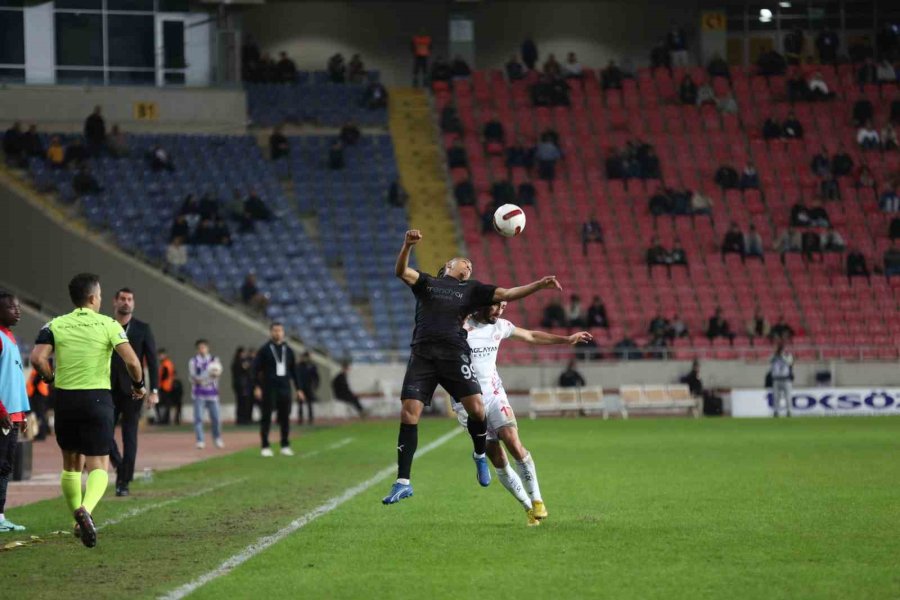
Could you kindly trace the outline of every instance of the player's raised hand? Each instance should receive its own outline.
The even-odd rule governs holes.
[[[557,280],[556,276],[546,276],[539,280],[539,289],[554,289],[561,290],[563,289],[561,285]]]
[[[404,243],[408,246],[412,246],[419,242],[423,237],[420,230],[415,229],[413,230],[408,230],[405,235],[405,239]]]
[[[574,346],[580,343],[586,343],[594,339],[591,333],[584,331],[580,331],[582,332],[577,332],[568,336],[569,344]]]

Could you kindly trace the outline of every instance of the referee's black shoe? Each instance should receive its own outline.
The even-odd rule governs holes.
[[[117,485],[116,488],[115,495],[118,497],[125,497],[130,495],[130,493],[127,485]]]
[[[89,548],[95,547],[97,542],[97,532],[91,516],[85,507],[83,506],[74,511],[74,517],[80,529],[82,543]]]

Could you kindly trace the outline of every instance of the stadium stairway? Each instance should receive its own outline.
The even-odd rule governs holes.
[[[435,273],[449,257],[460,254],[460,249],[457,240],[457,227],[448,203],[449,194],[442,150],[435,137],[433,119],[427,95],[422,89],[410,88],[392,88],[390,94],[389,117],[389,127],[394,142],[396,158],[401,182],[409,195],[408,212],[411,226],[421,230],[426,242],[416,250],[419,263],[426,272]]]

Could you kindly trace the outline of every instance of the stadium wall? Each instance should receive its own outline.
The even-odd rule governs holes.
[[[0,281],[7,282],[31,298],[63,311],[69,310],[70,304],[66,285],[75,273],[87,271],[99,274],[104,287],[103,312],[110,315],[113,294],[118,287],[131,287],[136,293],[136,317],[151,324],[158,344],[167,349],[183,382],[187,387],[186,365],[193,353],[195,339],[206,338],[225,367],[221,384],[223,402],[232,402],[231,383],[229,366],[235,349],[238,345],[260,347],[268,338],[268,329],[260,322],[162,274],[157,270],[115,249],[96,235],[66,221],[65,216],[30,199],[4,175],[0,175],[0,204],[4,207],[0,227],[0,235],[7,248],[14,249],[0,268]],[[15,332],[24,341],[31,345],[37,333],[32,318]],[[334,362],[318,360],[323,381],[328,381],[336,371]],[[330,386],[322,385],[319,392],[322,399],[331,399]],[[190,393],[186,391],[185,403],[190,404]]]
[[[80,126],[96,105],[102,106],[108,126],[118,122],[127,130],[152,128],[155,132],[167,129],[189,127],[191,131],[243,131],[246,125],[246,95],[242,89],[188,89],[114,86],[106,87],[52,86],[32,86],[11,85],[0,87],[0,112],[7,121],[17,120],[40,123],[44,131],[58,124],[74,124]]]
[[[578,52],[582,64],[593,67],[604,66],[611,58],[618,61],[631,56],[639,67],[648,61],[650,48],[676,22],[689,26],[694,23],[698,3],[694,0],[678,0],[669,4],[644,0],[630,3],[606,1],[582,2],[485,2],[470,6],[456,5],[456,10],[473,19],[476,56],[474,68],[500,68],[517,49],[528,34],[537,42],[542,59],[552,51],[561,62],[569,50]],[[432,36],[436,55],[447,55],[451,3],[423,2],[315,2],[272,3],[250,9],[243,16],[243,29],[258,41],[263,51],[276,56],[279,51],[287,51],[301,70],[323,70],[329,57],[340,51],[347,58],[359,52],[368,68],[381,71],[383,80],[391,85],[409,85],[411,76],[410,37],[422,30]]]

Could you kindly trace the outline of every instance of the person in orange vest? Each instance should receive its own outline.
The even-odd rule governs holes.
[[[36,441],[44,440],[50,432],[49,420],[47,417],[47,411],[49,407],[50,393],[50,386],[40,376],[37,370],[33,370],[26,383],[26,392],[29,398],[33,414],[36,416],[39,425],[38,432],[34,439]]]
[[[418,35],[413,36],[411,46],[414,59],[413,78],[413,86],[419,86],[419,72],[422,76],[421,80],[423,86],[427,85],[427,76],[429,65],[429,60],[432,49],[432,38],[421,31]]]
[[[160,402],[156,405],[157,419],[157,423],[162,424],[169,424],[170,420],[170,411],[172,407],[172,394],[174,386],[176,373],[173,361],[168,356],[164,348],[160,348],[158,352],[159,364],[159,386]]]

